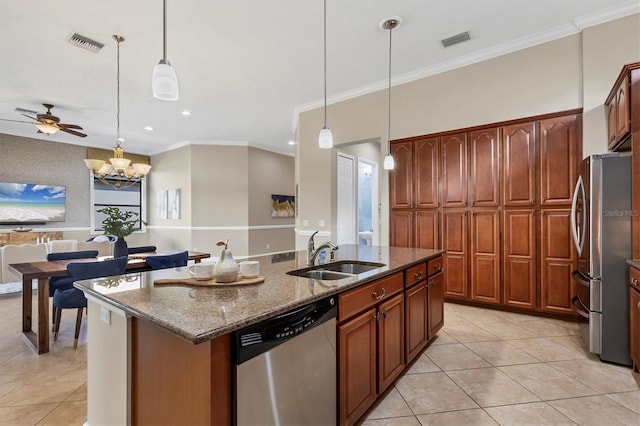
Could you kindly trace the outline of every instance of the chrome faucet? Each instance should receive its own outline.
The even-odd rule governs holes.
[[[330,242],[322,244],[316,250],[315,247],[314,236],[320,231],[316,231],[310,236],[308,243],[308,266],[313,266],[319,253],[326,249],[330,249],[330,260],[333,261],[335,256],[334,253],[338,250],[338,246]]]

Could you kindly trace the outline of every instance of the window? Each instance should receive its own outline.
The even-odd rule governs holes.
[[[145,180],[134,184],[129,187],[121,187],[119,190],[112,186],[102,183],[99,179],[92,178],[91,192],[92,204],[92,221],[91,225],[92,233],[99,233],[103,231],[102,226],[102,221],[105,215],[97,211],[108,206],[116,207],[124,211],[133,211],[139,214],[141,219],[146,221],[146,204],[145,202],[146,184]],[[145,226],[139,223],[135,231],[145,231]]]

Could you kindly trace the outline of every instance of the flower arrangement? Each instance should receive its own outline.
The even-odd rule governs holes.
[[[146,225],[146,223],[140,219],[138,213],[131,211],[122,211],[116,207],[105,207],[97,211],[106,215],[106,216],[102,223],[105,235],[111,235],[119,238],[123,238],[131,234],[134,230],[137,223],[141,223]]]

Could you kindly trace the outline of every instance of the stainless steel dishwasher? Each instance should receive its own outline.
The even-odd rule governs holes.
[[[336,329],[337,297],[330,297],[248,327],[233,333],[233,345],[235,397],[234,424],[239,425],[268,425],[325,426],[336,425]]]

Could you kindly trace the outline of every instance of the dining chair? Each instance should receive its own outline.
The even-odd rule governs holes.
[[[122,257],[111,260],[88,262],[72,262],[67,265],[67,270],[74,281],[119,275],[125,274],[127,262],[127,257]],[[77,346],[83,311],[87,306],[87,300],[82,291],[73,287],[68,289],[56,289],[53,298],[53,304],[55,312],[54,341],[57,340],[60,324],[61,314],[63,309],[78,309],[74,339],[74,350]]]
[[[47,253],[46,244],[30,244],[14,245],[10,244],[3,246],[0,250],[2,253],[1,260],[2,274],[2,281],[5,283],[22,283],[22,277],[19,275],[9,268],[9,264],[20,263],[45,261]]]
[[[114,243],[108,240],[100,241],[94,240],[89,242],[78,241],[77,247],[78,251],[87,250],[98,250],[98,256],[113,256],[113,247]]]
[[[151,256],[146,257],[145,262],[150,266],[152,270],[161,269],[165,269],[183,266],[187,266],[188,256],[188,251],[184,251],[179,253],[167,255],[163,255]]]
[[[77,251],[77,240],[52,240],[47,243],[48,254],[49,253],[64,252],[68,252]]]
[[[128,249],[128,253],[131,254],[154,252],[157,250],[156,246],[150,246],[152,245],[148,246],[130,247]]]
[[[99,255],[97,250],[87,250],[85,251],[59,252],[47,254],[47,261],[63,260],[76,259],[95,258]],[[56,289],[66,290],[73,287],[74,278],[70,275],[58,277],[53,277],[49,279],[49,297],[53,297]],[[52,331],[55,331],[55,326],[56,308],[54,304],[52,315]]]

